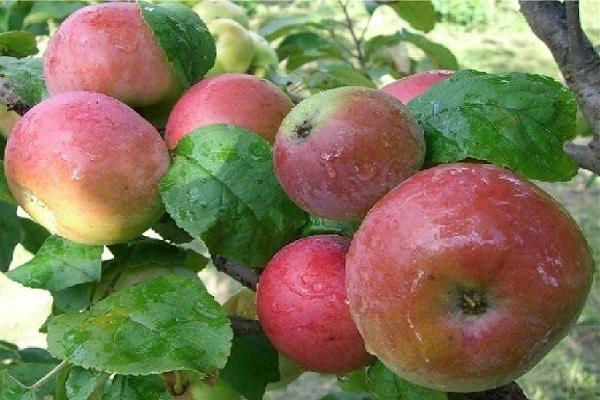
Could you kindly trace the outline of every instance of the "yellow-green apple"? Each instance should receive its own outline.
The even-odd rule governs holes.
[[[215,41],[216,49],[216,57],[214,66],[208,71],[207,76],[211,76],[229,72],[246,72],[250,65],[253,56],[254,50],[249,32],[241,25],[235,21],[230,19],[215,19],[207,24],[209,30]]]
[[[292,110],[284,120],[276,136],[274,147],[274,169],[283,189],[295,203],[305,210],[320,217],[339,220],[350,220],[362,218],[372,205],[395,186],[419,170],[424,160],[425,148],[423,132],[405,106],[394,97],[378,90],[361,87],[343,87],[325,91],[304,100]]]
[[[87,6],[76,11],[63,22],[50,40],[44,58],[44,76],[50,95],[73,91],[90,91],[103,93],[119,100],[133,107],[146,107],[165,102],[173,102],[183,92],[183,87],[178,80],[157,40],[142,18],[138,3],[105,3]]]
[[[590,250],[582,233],[566,211],[548,195],[526,180],[500,167],[484,164],[460,163],[439,166],[422,171],[400,184],[373,207],[354,236],[347,258],[346,282],[352,315],[365,341],[368,350],[399,376],[422,386],[449,392],[482,391],[505,384],[519,377],[533,366],[564,337],[581,312],[592,282],[593,262]]]
[[[276,52],[265,38],[255,32],[250,31],[249,33],[253,44],[254,52],[249,71],[251,71],[253,75],[264,77],[269,67],[275,66],[280,62]]]
[[[237,22],[246,28],[250,27],[248,17],[243,8],[231,1],[227,0],[203,0],[193,7],[194,10],[206,24],[216,19],[231,19]]]
[[[406,104],[415,97],[416,97],[428,91],[431,86],[447,79],[454,75],[454,71],[444,70],[432,70],[411,75],[403,78],[384,86],[381,90],[399,99],[402,103]]]
[[[177,103],[170,114],[166,127],[165,138],[170,149],[175,148],[180,139],[193,130],[202,126],[218,123],[225,123],[238,126],[253,131],[268,141],[272,143],[281,122],[293,107],[293,103],[283,91],[269,81],[251,75],[230,73],[212,77],[202,80],[187,91]]]
[[[282,248],[269,262],[260,277],[257,294],[258,317],[266,335],[277,350],[300,365],[303,369],[317,372],[342,374],[366,366],[372,361],[372,357],[365,351],[364,343],[351,318],[346,300],[345,279],[345,258],[349,243],[347,239],[334,235],[321,235],[300,239]]]
[[[125,241],[135,238],[157,221],[164,211],[157,189],[158,183],[169,167],[169,154],[166,146],[156,129],[125,104],[102,94],[89,92],[70,92],[55,95],[35,106],[15,125],[8,140],[5,152],[5,169],[8,185],[15,199],[35,220],[51,232],[76,242],[90,244],[107,244]]]
[[[4,138],[8,138],[10,132],[14,126],[21,118],[17,113],[7,108],[6,105],[0,104],[0,135],[4,137]]]

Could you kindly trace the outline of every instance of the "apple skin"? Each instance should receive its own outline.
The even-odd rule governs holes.
[[[247,29],[249,26],[249,20],[244,9],[240,6],[229,0],[203,0],[193,7],[193,9],[206,24],[216,19],[232,19]]]
[[[500,167],[484,164],[459,163],[439,166],[418,173],[395,188],[373,207],[354,236],[347,258],[346,283],[352,316],[365,340],[367,349],[398,375],[422,386],[449,392],[482,391],[505,384],[520,376],[532,367],[565,336],[583,308],[592,281],[593,263],[591,252],[582,233],[566,211],[547,194],[524,179]]]
[[[247,71],[253,58],[254,50],[251,38],[249,32],[241,25],[235,21],[230,19],[216,19],[206,24],[215,41],[216,51],[216,57],[214,65],[205,75],[212,76],[229,72],[237,72],[239,73]]]
[[[70,92],[56,95],[35,106],[14,126],[5,151],[5,162],[7,182],[16,201],[39,223],[51,232],[76,242],[88,244],[108,244],[126,241],[137,237],[158,220],[164,211],[157,189],[158,182],[166,172],[170,162],[167,148],[156,129],[125,104],[102,94],[87,92]]]
[[[272,143],[281,122],[293,107],[293,103],[283,91],[269,81],[251,75],[230,73],[220,75],[202,80],[187,91],[177,103],[169,117],[166,128],[165,139],[170,149],[175,148],[180,139],[193,130],[202,126],[219,123],[225,123],[235,125],[253,131],[268,141]]]
[[[102,93],[115,98],[133,107],[144,107],[166,102],[173,102],[183,92],[183,87],[172,70],[166,57],[150,29],[142,19],[138,5],[134,3],[105,3],[85,7],[76,11],[63,22],[50,40],[44,58],[44,76],[50,95],[73,91],[90,91]]]
[[[412,99],[428,91],[431,86],[447,79],[454,75],[454,71],[444,70],[432,70],[411,75],[403,78],[384,86],[381,90],[399,99],[403,104],[407,104]]]
[[[422,131],[405,106],[392,96],[378,90],[361,87],[342,87],[325,91],[304,100],[293,109],[283,121],[277,134],[274,146],[274,169],[283,189],[294,202],[305,210],[320,217],[337,220],[352,220],[362,218],[376,201],[398,184],[419,170],[423,163],[425,152],[425,144]]]
[[[334,235],[320,235],[300,239],[282,248],[267,265],[260,278],[257,293],[257,303],[259,320],[268,338],[277,350],[300,365],[303,369],[316,372],[343,374],[368,365],[373,359],[365,350],[364,343],[351,318],[346,300],[345,281],[345,257],[349,243],[347,239]]]

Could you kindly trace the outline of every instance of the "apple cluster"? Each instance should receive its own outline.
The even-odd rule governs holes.
[[[490,389],[512,381],[536,364],[567,332],[580,313],[591,285],[593,266],[590,250],[578,226],[558,203],[527,180],[503,168],[478,162],[425,166],[426,144],[423,131],[404,104],[453,75],[448,71],[430,71],[401,79],[379,90],[361,87],[340,87],[314,95],[295,105],[281,89],[261,77],[241,73],[251,70],[260,75],[262,69],[278,60],[265,40],[248,31],[248,18],[240,7],[223,0],[205,0],[195,7],[216,40],[217,58],[207,77],[185,91],[156,39],[141,17],[138,3],[107,3],[87,6],[72,14],[51,38],[44,60],[44,76],[51,97],[32,108],[11,130],[5,156],[7,182],[18,204],[51,232],[83,244],[110,244],[132,240],[144,232],[165,213],[157,187],[170,165],[169,150],[175,149],[180,139],[198,127],[224,122],[248,129],[273,144],[273,169],[285,193],[303,210],[318,217],[342,221],[362,221],[352,240],[335,235],[309,236],[285,245],[267,264],[257,286],[256,309],[234,312],[251,318],[257,316],[268,338],[278,350],[305,370],[342,374],[370,365],[376,357],[395,373],[417,384],[445,391],[468,392]],[[164,136],[134,109],[165,106],[170,110]]]

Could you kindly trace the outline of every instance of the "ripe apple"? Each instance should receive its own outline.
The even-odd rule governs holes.
[[[245,11],[243,8],[231,1],[227,0],[203,0],[192,8],[206,24],[216,19],[232,19],[244,27],[249,28],[249,21]]]
[[[317,372],[342,374],[368,365],[373,359],[365,350],[363,341],[352,321],[346,301],[345,280],[345,257],[349,242],[344,238],[334,235],[321,235],[300,239],[286,246],[277,253],[267,265],[259,280],[257,295],[258,316],[266,335],[278,351],[296,362],[304,369]]]
[[[125,104],[102,94],[87,92],[71,92],[53,96],[32,108],[15,126],[8,140],[5,152],[5,163],[7,182],[16,201],[39,223],[51,232],[76,242],[90,244],[109,244],[130,240],[141,234],[160,218],[164,211],[157,189],[158,183],[169,167],[169,154],[166,146],[156,129]]]
[[[275,66],[280,62],[276,51],[272,48],[267,40],[256,32],[249,31],[253,46],[254,52],[249,71],[250,70],[254,75],[264,77],[269,67]]]
[[[384,86],[381,90],[399,99],[403,104],[407,104],[412,99],[428,91],[431,86],[449,78],[454,75],[454,71],[444,70],[432,70],[411,75],[403,78]]]
[[[502,168],[493,165],[461,163],[440,166],[419,172],[391,191],[372,208],[355,235],[348,254],[346,282],[351,312],[369,351],[400,376],[422,386],[450,392],[482,391],[505,384],[517,378],[533,366],[564,337],[581,312],[592,282],[593,260],[584,236],[564,209],[544,192],[524,179]]]
[[[226,123],[242,127],[256,133],[272,143],[280,123],[293,107],[293,103],[283,91],[269,81],[251,75],[230,73],[220,75],[202,80],[185,93],[175,106],[167,122],[165,138],[170,149],[175,148],[180,139],[193,130],[202,126],[218,123]]]
[[[235,21],[230,19],[216,19],[206,24],[215,41],[216,51],[216,57],[214,66],[208,71],[207,76],[211,76],[229,72],[245,72],[249,68],[254,52],[251,38],[248,31],[241,25]]]
[[[103,93],[119,100],[133,107],[145,107],[166,102],[173,102],[184,90],[152,32],[141,17],[139,5],[135,3],[103,3],[84,7],[76,11],[63,22],[50,40],[44,58],[44,76],[50,94],[84,90]]]
[[[404,105],[392,96],[378,90],[361,87],[342,87],[319,93],[304,100],[293,109],[283,121],[277,134],[274,146],[274,169],[281,185],[290,198],[303,209],[320,217],[338,220],[350,220],[362,218],[375,202],[395,186],[419,170],[424,160],[425,146],[422,130]]]

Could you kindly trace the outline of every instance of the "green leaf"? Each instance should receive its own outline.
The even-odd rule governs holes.
[[[363,86],[372,88],[376,88],[375,83],[351,66],[349,65],[334,64],[327,66],[324,70],[329,76],[340,83],[340,85],[347,86]]]
[[[0,365],[5,364],[11,361],[20,357],[17,345],[1,340],[0,341]]]
[[[377,50],[387,47],[394,46],[401,42],[409,42],[423,51],[428,58],[434,68],[454,70],[458,69],[458,63],[456,58],[450,50],[441,44],[429,40],[426,36],[403,30],[392,35],[381,36],[376,36],[365,42],[365,56],[369,59],[377,55]]]
[[[280,61],[288,58],[287,70],[292,71],[309,62],[325,58],[343,59],[343,55],[341,49],[333,42],[314,32],[299,32],[288,36],[282,41],[277,50]]]
[[[0,161],[0,201],[11,204],[15,204],[14,198],[13,198],[8,186],[4,170],[4,163]]]
[[[216,53],[214,41],[205,24],[193,10],[188,7],[174,3],[154,4],[143,1],[139,1],[142,17],[153,33],[167,57],[174,72],[180,81],[183,87],[189,87],[201,79],[214,64]]]
[[[575,132],[575,98],[562,84],[544,76],[520,73],[495,75],[474,71],[461,71],[448,80],[434,86],[427,92],[409,102],[409,109],[424,130],[427,148],[426,164],[449,163],[471,158],[488,161],[509,168],[526,177],[544,181],[567,181],[577,173],[577,167],[562,149],[563,142],[571,138]]]
[[[367,370],[367,382],[371,395],[378,400],[447,400],[447,394],[445,393],[422,387],[409,382],[401,378],[388,369],[383,363],[377,361]]]
[[[162,380],[157,375],[149,376],[130,376],[116,375],[106,389],[102,400],[171,400],[173,399],[167,390]]]
[[[0,33],[0,56],[24,57],[35,54],[38,52],[36,40],[34,35],[25,31],[11,31]]]
[[[7,271],[12,259],[14,248],[20,242],[22,237],[22,233],[18,218],[16,214],[17,208],[16,206],[4,202],[0,202],[0,272]]]
[[[152,226],[152,230],[159,234],[162,238],[172,243],[177,244],[189,243],[194,239],[186,232],[183,229],[179,228],[169,214],[165,213],[161,219],[156,223]]]
[[[5,31],[20,30],[23,26],[23,22],[26,17],[29,13],[33,5],[33,1],[11,1],[10,3],[6,0],[7,13],[4,22],[3,20],[4,29]]]
[[[271,41],[287,34],[299,28],[314,27],[323,27],[322,18],[318,16],[308,15],[300,15],[298,16],[286,16],[274,19],[270,21],[260,29],[258,33],[262,36]]]
[[[25,249],[34,254],[37,253],[40,248],[50,235],[50,234],[45,228],[31,220],[26,218],[19,218],[20,225],[23,232],[23,236],[21,244]]]
[[[366,370],[362,369],[361,370],[355,371],[343,377],[338,379],[338,385],[343,391],[356,392],[367,392],[368,390]]]
[[[226,383],[249,400],[260,400],[263,398],[267,384],[272,382],[276,382],[280,380],[279,369],[279,355],[264,335],[258,334],[240,334],[236,333],[233,340],[230,357],[225,368],[221,371],[220,376]]]
[[[53,307],[64,313],[75,313],[83,309],[89,305],[93,288],[93,284],[88,283],[72,286],[60,291],[52,292],[53,302]]]
[[[7,369],[11,376],[13,377],[21,383],[28,386],[32,385],[48,374],[53,369],[57,366],[57,362],[50,363],[34,362],[23,362],[21,363],[17,363],[10,365]],[[40,398],[53,394],[56,384],[56,378],[55,376],[35,391],[36,395]]]
[[[233,335],[228,319],[217,302],[208,293],[200,282],[176,275],[166,275],[115,293],[93,306],[89,311],[77,314],[65,314],[54,317],[48,324],[48,348],[51,354],[75,365],[111,373],[145,375],[183,369],[206,373],[224,367],[229,353]]]
[[[320,235],[323,234],[337,234],[345,237],[351,239],[358,228],[360,224],[360,221],[340,221],[330,220],[310,215],[310,220],[304,227],[302,231],[302,236]]]
[[[99,281],[101,274],[101,264],[102,246],[92,246],[75,243],[57,236],[50,236],[45,242],[32,260],[8,272],[7,277],[28,287],[46,289],[54,293],[82,283]]]
[[[367,393],[351,392],[338,392],[334,393],[331,393],[321,398],[320,400],[369,400],[370,398]],[[405,400],[399,398],[397,400]],[[427,400],[426,398],[422,400]]]
[[[30,57],[20,59],[2,56],[0,59],[0,77],[4,77],[10,86],[24,103],[30,106],[34,106],[48,96],[43,76],[42,65],[42,59]]]
[[[435,25],[435,12],[433,4],[430,0],[400,0],[385,2],[383,4],[389,5],[398,15],[401,18],[408,22],[412,28],[422,31],[427,32],[431,31]]]
[[[104,384],[108,377],[107,373],[86,369],[79,367],[74,367],[70,370],[65,387],[67,396],[69,400],[87,400]]]
[[[24,400],[35,399],[34,395],[30,393],[27,393],[27,389],[16,380],[10,376],[7,370],[0,370],[0,399],[5,400]]]
[[[23,25],[26,27],[41,23],[45,23],[49,20],[53,20],[59,22],[63,20],[78,9],[88,5],[86,2],[80,1],[64,1],[60,0],[56,1],[51,1],[46,0],[42,1],[34,1],[29,14],[24,18]]]
[[[262,267],[284,245],[295,239],[308,216],[289,200],[282,190],[273,172],[271,148],[265,140],[253,133],[237,127],[226,125],[210,125],[196,130],[182,139],[175,151],[172,165],[159,187],[167,211],[180,226],[193,236],[200,236],[207,246],[210,252],[253,267]]]

